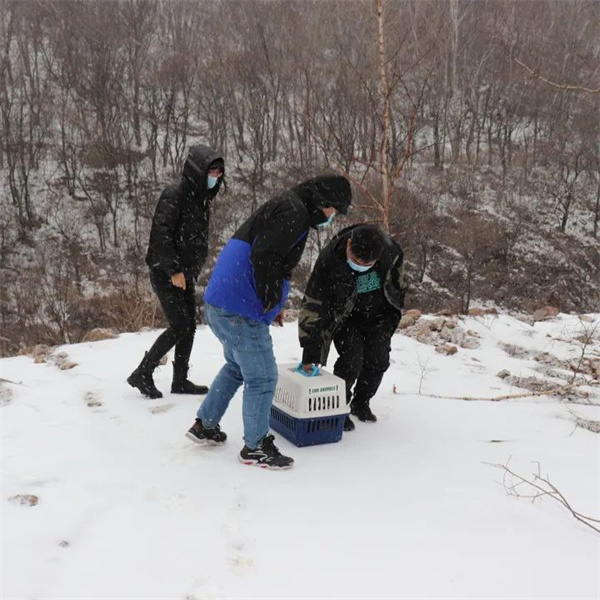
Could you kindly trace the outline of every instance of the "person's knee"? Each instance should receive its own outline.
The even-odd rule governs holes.
[[[269,389],[274,391],[276,387],[278,380],[278,372],[276,363],[274,361],[266,365],[263,374],[263,379],[265,387]]]
[[[168,327],[172,330],[178,341],[184,338],[189,337],[194,337],[196,330],[196,325],[195,321],[190,320],[181,318],[182,319],[175,319],[171,320]]]
[[[267,376],[269,385],[274,391],[276,387],[278,380],[278,372],[276,363],[273,363],[268,371],[268,372]]]
[[[278,377],[277,366],[274,361],[271,363],[266,363],[260,366],[250,370],[244,373],[244,380],[247,386],[254,389],[258,389],[265,392],[274,392],[276,388]]]
[[[243,376],[238,366],[231,363],[227,363],[223,368],[228,377],[237,382],[241,384],[243,381]]]
[[[385,354],[374,354],[369,357],[365,360],[364,369],[372,373],[385,373],[388,369],[390,365],[390,357],[389,352]]]
[[[184,323],[173,322],[169,324],[169,328],[172,332],[177,342],[181,341],[184,338],[190,334],[188,325]]]
[[[341,354],[334,366],[334,373],[339,376],[345,379],[355,379],[362,370],[363,362],[363,357],[356,353]]]

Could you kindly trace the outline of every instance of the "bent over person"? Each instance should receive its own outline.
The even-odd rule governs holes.
[[[369,406],[389,366],[390,342],[399,322],[404,302],[405,287],[402,249],[396,241],[375,225],[354,225],[341,231],[320,253],[308,282],[299,319],[299,340],[303,349],[302,366],[305,371],[311,372],[315,365],[325,365],[332,340],[340,356],[334,366],[334,374],[345,380],[347,400],[352,414],[364,422],[376,422],[376,417]],[[353,430],[355,426],[349,415],[344,422],[344,431]]]
[[[150,282],[170,325],[158,338],[138,366],[126,381],[148,398],[160,398],[163,394],[156,388],[153,378],[153,371],[171,348],[175,346],[171,392],[182,394],[205,394],[208,390],[207,386],[196,385],[188,379],[189,361],[196,329],[195,282],[207,257],[209,224],[211,203],[219,191],[224,177],[224,161],[217,151],[205,145],[195,145],[190,148],[179,184],[169,186],[163,190],[154,213],[146,261],[150,270]]]
[[[337,212],[345,214],[351,202],[351,186],[344,177],[324,175],[307,181],[274,197],[253,213],[228,242],[219,256],[204,296],[206,322],[222,344],[226,362],[211,385],[207,396],[197,412],[195,422],[186,435],[195,442],[219,444],[225,442],[227,436],[220,428],[219,424],[234,394],[243,383],[243,404],[244,446],[239,455],[241,463],[272,469],[287,469],[293,465],[293,459],[280,453],[269,430],[270,411],[275,392],[278,374],[269,327],[271,323],[283,324],[283,307],[288,297],[291,273],[301,258],[309,229],[328,225]]]

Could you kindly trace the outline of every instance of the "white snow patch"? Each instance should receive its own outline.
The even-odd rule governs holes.
[[[64,372],[25,356],[0,360],[0,377],[10,381],[11,401],[0,406],[2,445],[1,535],[2,598],[105,599],[297,598],[597,598],[600,593],[600,538],[549,499],[533,503],[508,497],[500,484],[501,474],[485,463],[510,463],[512,469],[527,476],[536,471],[535,460],[579,512],[600,518],[600,436],[576,426],[566,405],[546,397],[497,402],[468,402],[417,395],[420,386],[423,394],[488,397],[517,392],[494,375],[504,367],[516,374],[532,374],[536,362],[509,357],[497,344],[501,341],[567,358],[577,357],[577,346],[562,341],[578,330],[576,316],[565,316],[531,326],[503,314],[497,318],[468,318],[464,325],[481,335],[481,347],[448,357],[400,334],[393,337],[391,366],[372,405],[380,420],[374,425],[360,423],[338,443],[297,449],[278,435],[279,449],[297,459],[292,471],[267,472],[239,464],[236,458],[242,444],[241,395],[235,397],[221,424],[230,437],[223,448],[198,447],[184,437],[197,409],[197,398],[169,394],[171,366],[160,367],[155,380],[165,395],[161,400],[145,400],[124,381],[159,332],[124,334],[117,339],[63,347],[79,366]],[[192,380],[209,384],[222,364],[221,347],[209,330],[199,326],[193,354]],[[300,360],[295,323],[272,331],[279,363]],[[36,494],[38,506],[22,506],[7,501],[16,494]],[[584,418],[600,420],[600,408],[573,407]]]

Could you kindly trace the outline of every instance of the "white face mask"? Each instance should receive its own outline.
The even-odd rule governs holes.
[[[330,225],[333,221],[335,214],[336,213],[332,213],[328,218],[327,220],[321,223],[317,224],[318,227],[326,227]]]
[[[214,188],[218,181],[218,177],[213,177],[209,175],[208,177],[207,175],[207,185],[208,189],[210,189]]]
[[[351,269],[360,273],[365,272],[372,268],[375,265],[360,265],[348,258],[347,262]]]

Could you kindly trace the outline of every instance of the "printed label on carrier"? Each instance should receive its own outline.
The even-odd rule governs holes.
[[[309,393],[315,393],[331,391],[338,391],[338,385],[334,385],[334,386],[325,387],[321,388],[309,388]]]

